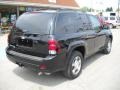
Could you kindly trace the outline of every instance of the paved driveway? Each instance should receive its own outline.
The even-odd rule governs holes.
[[[108,55],[101,54],[99,53],[94,55],[86,61],[86,62],[83,67],[83,70],[81,74],[77,79],[73,80],[69,80],[63,77],[60,73],[56,73],[52,75],[48,76],[43,76],[45,75],[39,76],[38,76],[36,72],[23,68],[21,68],[11,62],[6,58],[5,51],[4,51],[7,44],[7,38],[6,40],[7,35],[1,36],[0,37],[0,90],[120,90],[120,31],[119,29],[116,29],[112,30],[114,36],[112,52]]]

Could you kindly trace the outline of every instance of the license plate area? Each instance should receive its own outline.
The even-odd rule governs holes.
[[[29,39],[25,39],[19,38],[17,41],[19,46],[24,46],[29,47],[33,47],[33,40]]]

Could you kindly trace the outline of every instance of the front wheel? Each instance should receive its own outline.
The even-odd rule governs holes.
[[[112,44],[112,40],[110,39],[108,39],[107,43],[104,50],[103,51],[104,54],[109,54],[111,52]]]
[[[65,71],[64,70],[64,74],[67,78],[71,79],[74,79],[78,77],[81,71],[82,67],[82,65],[83,57],[81,53],[77,51],[74,51],[71,55],[71,57],[69,59],[68,65]]]
[[[109,27],[111,30],[113,28],[113,24],[110,24]]]

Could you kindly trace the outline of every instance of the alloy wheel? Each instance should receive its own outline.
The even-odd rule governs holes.
[[[75,76],[76,75],[80,72],[81,68],[81,57],[80,56],[76,56],[73,61],[72,64],[72,72]]]

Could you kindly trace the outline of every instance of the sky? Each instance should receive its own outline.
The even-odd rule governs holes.
[[[101,10],[103,9],[104,10],[108,7],[113,7],[113,8],[115,11],[118,7],[118,0],[76,0],[76,1],[79,5],[81,7],[87,6],[88,7]]]

